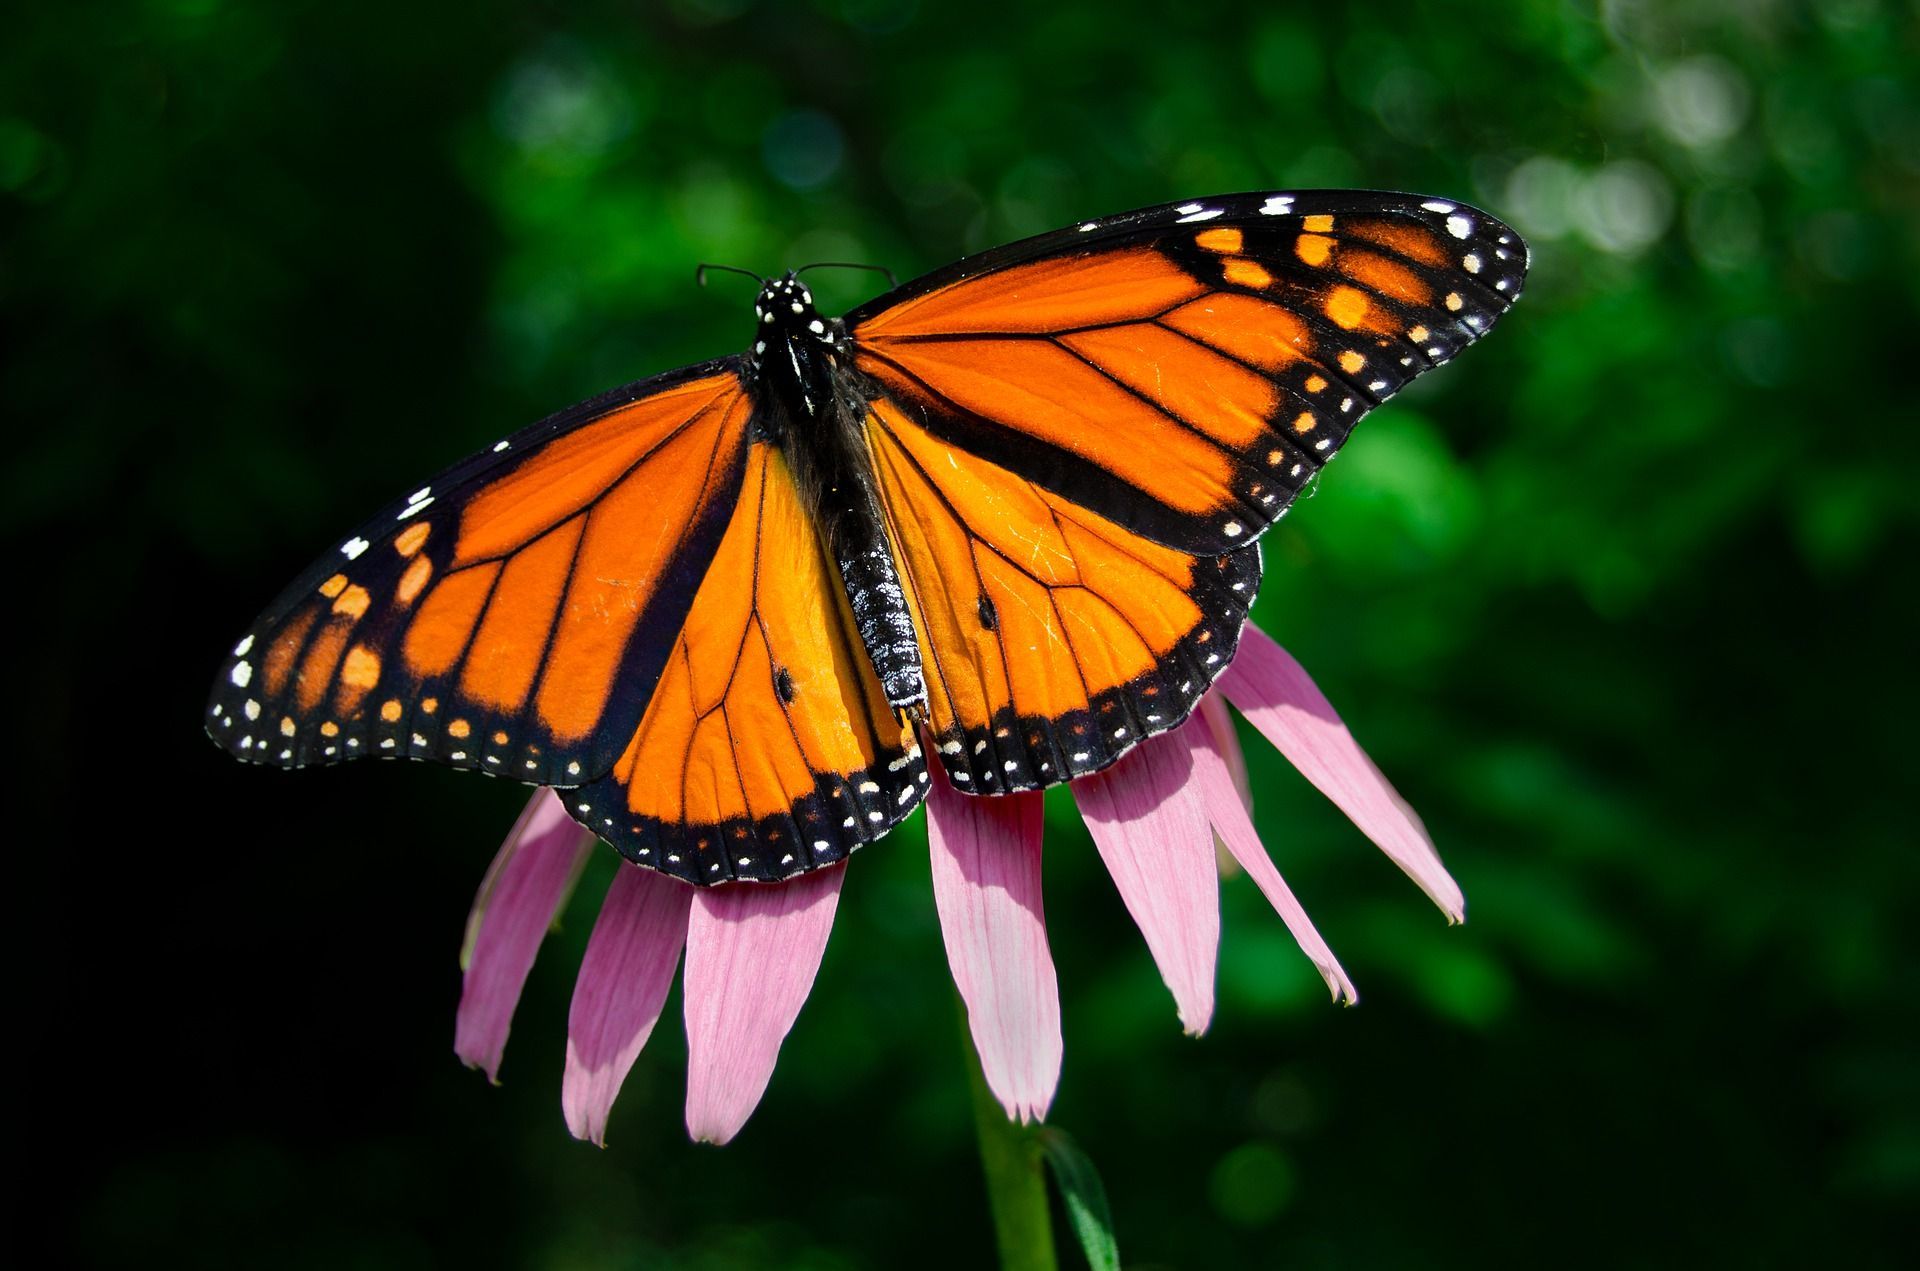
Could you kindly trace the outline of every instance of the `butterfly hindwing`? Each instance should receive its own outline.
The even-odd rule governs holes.
[[[1032,481],[942,441],[884,399],[874,402],[866,429],[888,526],[913,608],[929,694],[930,725],[943,762],[957,789],[981,795],[1048,786],[1107,767],[1143,739],[1181,723],[1231,659],[1261,574],[1258,545],[1204,558],[1156,544]]]
[[[924,758],[908,727],[896,719],[854,632],[853,617],[833,561],[780,450],[762,441],[750,450],[736,514],[713,560],[641,720],[610,774],[564,796],[575,817],[636,862],[697,883],[775,880],[844,859],[850,851],[883,835],[917,808],[929,780]]]
[[[574,785],[609,769],[631,734],[734,506],[747,452],[749,405],[736,366],[731,359],[626,387],[535,425],[423,486],[352,535],[304,574],[237,643],[215,683],[207,725],[215,739],[240,758],[288,767],[366,755],[431,759],[545,784]]]
[[[1242,195],[1134,212],[1017,244],[956,264],[869,303],[848,316],[860,369],[926,430],[1157,542],[1203,556],[1242,547],[1278,518],[1368,410],[1484,334],[1519,294],[1527,262],[1525,246],[1508,227],[1471,207],[1405,195],[1319,190],[1291,195]]]

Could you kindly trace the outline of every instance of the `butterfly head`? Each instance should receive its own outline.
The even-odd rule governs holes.
[[[755,302],[755,313],[758,325],[754,350],[756,355],[764,357],[768,350],[788,341],[807,346],[833,347],[839,340],[838,324],[822,317],[816,308],[810,290],[791,270],[784,276],[770,279],[765,282]]]

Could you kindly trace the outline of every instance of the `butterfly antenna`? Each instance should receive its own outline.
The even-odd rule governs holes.
[[[716,270],[743,275],[753,279],[764,286],[766,280],[761,276],[749,270],[729,265],[709,263],[701,263],[696,270],[696,284],[702,288],[706,287],[706,275],[708,270]]]
[[[878,272],[887,278],[890,287],[898,287],[898,282],[892,270],[884,266],[864,263],[844,262],[817,262],[800,267],[794,271],[796,276],[816,268],[842,268]]]

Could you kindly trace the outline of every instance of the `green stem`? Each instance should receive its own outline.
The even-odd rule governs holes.
[[[1011,1122],[987,1085],[966,1021],[964,1006],[961,1011],[961,1033],[979,1147],[1002,1271],[1057,1271],[1042,1151],[1032,1129]]]

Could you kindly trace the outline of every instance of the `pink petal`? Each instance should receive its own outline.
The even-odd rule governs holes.
[[[1192,766],[1186,743],[1174,734],[1151,738],[1106,771],[1077,780],[1073,785],[1077,804],[1110,873],[1174,997],[1181,1021],[1188,1034],[1200,1035],[1211,1020],[1219,930],[1218,886],[1212,835],[1191,782]]]
[[[684,988],[689,1067],[686,1119],[693,1139],[723,1145],[737,1133],[756,1107],[771,1077],[780,1048],[814,982],[831,928],[845,871],[843,864],[820,869],[779,884],[734,884],[699,890],[693,900],[688,928]]]
[[[936,763],[927,801],[934,897],[954,982],[967,1006],[969,1025],[988,1085],[1011,1118],[1023,1121],[1043,1118],[1056,1090],[1062,1061],[1062,1040],[1057,982],[1047,938],[1042,901],[1041,860],[1044,797],[1037,792],[978,798],[956,793]]]
[[[1216,750],[1226,760],[1233,784],[1246,810],[1251,813],[1253,806],[1251,784],[1245,757],[1228,705],[1218,693],[1209,692],[1202,698],[1199,711]]]
[[[495,1081],[517,1002],[542,940],[570,893],[595,838],[568,815],[556,794],[544,788],[533,796],[491,865],[474,900],[462,953],[463,989],[456,1017],[455,1053],[470,1066],[482,1068]]]
[[[625,1078],[658,1020],[686,939],[693,888],[654,871],[623,862],[609,888],[581,964],[570,1011],[562,1099],[567,1125],[575,1136],[604,1146],[607,1118]]]
[[[1308,780],[1326,795],[1439,905],[1452,921],[1464,920],[1464,900],[1459,888],[1446,871],[1418,819],[1355,742],[1328,702],[1295,660],[1251,622],[1245,627],[1237,656],[1216,686]]]
[[[1181,729],[1192,749],[1195,789],[1216,832],[1273,905],[1304,952],[1317,967],[1336,999],[1351,1004],[1359,1000],[1356,990],[1272,862],[1256,832],[1235,787],[1228,760],[1219,751],[1217,738],[1202,720],[1190,719]]]
[[[1209,692],[1202,698],[1198,713],[1220,751],[1227,759],[1238,794],[1248,812],[1252,809],[1251,786],[1244,755],[1226,702],[1217,693]],[[1223,839],[1216,832],[1215,843],[1217,868],[1222,879],[1230,879],[1242,872],[1242,868]]]

